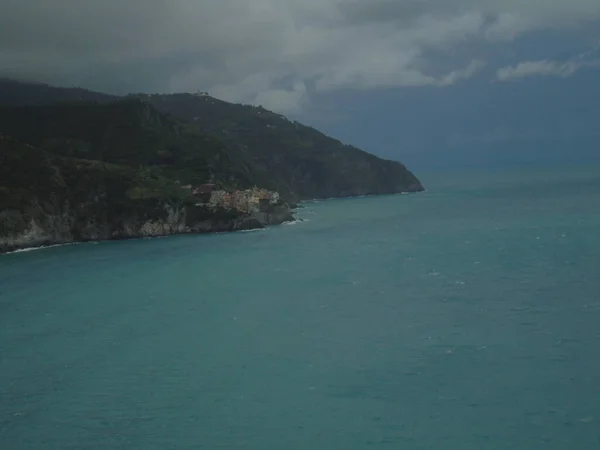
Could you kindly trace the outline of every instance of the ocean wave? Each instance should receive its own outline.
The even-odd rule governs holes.
[[[259,232],[267,231],[267,228],[254,228],[256,229],[239,230],[238,232],[242,233]]]
[[[56,244],[50,245],[33,247],[29,247],[15,250],[8,252],[4,253],[7,255],[12,254],[23,253],[35,251],[48,249],[58,247],[73,245],[80,244],[76,242],[75,242],[70,243]]]
[[[291,221],[282,223],[282,225],[295,225],[299,223],[305,222],[309,222],[311,220],[304,218],[298,218],[298,219]]]

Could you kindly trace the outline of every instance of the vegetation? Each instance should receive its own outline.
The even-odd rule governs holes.
[[[384,160],[351,146],[346,145],[315,130],[260,107],[228,103],[205,95],[176,94],[172,95],[137,95],[153,105],[160,111],[192,124],[222,141],[238,155],[248,161],[255,167],[269,174],[282,192],[294,192],[298,198],[342,197],[371,194],[380,194],[422,190],[419,180],[401,163]]]
[[[268,183],[243,162],[232,159],[221,143],[197,130],[188,130],[185,125],[159,113],[151,106],[134,98],[106,104],[83,102],[36,106],[0,108],[0,237],[21,234],[34,222],[61,235],[68,234],[75,240],[93,239],[99,236],[120,236],[129,222],[134,223],[129,228],[141,226],[148,221],[165,221],[170,211],[188,209],[197,202],[187,185],[211,182],[224,189],[240,189]],[[215,220],[232,219],[240,215],[236,212],[215,215]],[[211,218],[208,211],[194,211],[195,216],[204,220]],[[9,245],[0,243],[0,249]]]
[[[241,213],[235,211],[211,211],[192,206],[198,201],[185,186],[211,183],[224,190],[245,189],[254,186],[279,191],[283,199],[289,202],[301,199],[390,193],[422,190],[421,184],[401,163],[384,160],[330,138],[315,130],[258,107],[231,104],[203,95],[136,95],[120,98],[79,89],[66,89],[0,80],[0,251],[20,245],[14,236],[30,233],[34,223],[40,239],[50,242],[131,236],[141,227],[148,233],[163,233],[156,221],[172,227],[188,226],[195,220],[217,219],[226,229]]]
[[[390,193],[422,190],[421,182],[400,162],[383,160],[354,147],[346,145],[317,131],[260,107],[227,103],[205,95],[186,94],[158,95],[137,94],[129,97],[154,106],[156,110],[173,118],[171,122],[161,115],[162,131],[169,122],[189,139],[196,135],[195,144],[182,154],[150,132],[146,135],[155,149],[154,155],[142,154],[141,163],[164,164],[182,167],[181,158],[190,158],[186,178],[202,179],[209,171],[223,172],[233,165],[232,172],[250,174],[261,186],[279,190],[286,199],[301,199]],[[115,102],[118,97],[75,88],[57,88],[40,84],[36,85],[0,80],[0,105],[20,106],[53,104],[60,101],[85,101],[100,104]],[[220,158],[212,158],[212,164],[221,163],[216,167],[205,168],[201,160],[218,146]],[[132,157],[129,143],[123,142],[126,148],[112,147],[113,157],[122,158]],[[69,142],[75,153],[81,153],[85,148],[76,149],[77,142]],[[121,125],[115,132],[123,133],[125,124]],[[196,152],[204,152],[203,158],[196,158]],[[52,151],[65,142],[56,142]],[[96,126],[93,119],[88,129]],[[132,136],[134,147],[137,138]],[[235,180],[229,186],[237,185]],[[149,161],[144,156],[152,156]],[[146,123],[152,126],[152,120]]]
[[[31,222],[44,223],[51,217],[62,217],[70,223],[59,226],[78,237],[77,233],[91,223],[101,227],[110,227],[131,217],[136,217],[143,221],[160,219],[164,217],[164,205],[182,206],[190,203],[190,192],[162,175],[147,170],[90,160],[61,157],[5,136],[0,139],[0,236],[18,234],[27,228]]]
[[[231,157],[223,144],[206,134],[159,113],[147,103],[133,99],[104,104],[90,102],[64,103],[32,107],[0,107],[0,132],[54,155],[120,165],[141,170],[146,176],[163,177],[185,184],[199,184],[209,182],[232,187],[248,187],[263,181],[248,165]]]

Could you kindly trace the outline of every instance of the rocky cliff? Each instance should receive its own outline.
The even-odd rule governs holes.
[[[0,253],[26,248],[77,242],[126,239],[146,237],[155,237],[179,234],[226,232],[263,228],[268,225],[275,225],[294,219],[287,205],[274,206],[271,210],[248,214],[225,210],[212,210],[166,203],[152,205],[153,216],[142,211],[141,205],[135,205],[137,210],[118,216],[107,217],[89,215],[68,203],[55,210],[44,209],[38,204],[29,207],[27,212],[12,210],[3,210],[0,214]],[[82,218],[82,212],[86,217]]]
[[[176,234],[242,230],[280,223],[293,218],[287,204],[277,200],[276,192],[254,187],[255,175],[244,166],[230,163],[210,139],[206,143],[196,135],[189,137],[172,124],[160,125],[161,118],[144,104],[127,104],[102,107],[61,106],[42,111],[37,109],[1,110],[0,114],[2,131],[28,139],[29,143],[0,133],[0,253],[27,247],[93,240],[122,239]],[[192,191],[198,180],[211,180],[221,198],[206,203]],[[99,119],[108,115],[112,118],[104,126],[101,120],[96,121],[92,132],[76,126],[64,126],[63,121],[81,120],[83,125],[87,124],[89,110]],[[157,140],[167,141],[173,156],[167,162],[152,159],[166,147],[156,144]],[[45,115],[52,117],[51,127]]]

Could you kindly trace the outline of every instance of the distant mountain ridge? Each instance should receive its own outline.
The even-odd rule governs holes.
[[[45,105],[62,102],[85,101],[89,101],[105,103],[118,100],[121,97],[108,94],[101,93],[81,88],[64,88],[56,87],[41,83],[36,83],[26,82],[3,78],[0,78],[0,106],[30,106]]]

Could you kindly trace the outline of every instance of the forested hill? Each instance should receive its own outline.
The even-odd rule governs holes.
[[[187,132],[201,134],[205,140],[212,136],[213,143],[201,151],[206,154],[217,141],[232,164],[245,167],[263,179],[268,178],[271,185],[297,199],[337,197],[419,191],[423,189],[418,179],[401,163],[382,159],[354,147],[346,145],[315,130],[260,107],[235,104],[218,100],[207,95],[186,94],[154,95],[142,95],[131,96],[153,106],[158,112],[169,115]],[[83,102],[93,109],[90,102],[100,105],[117,101],[118,97],[77,88],[58,88],[46,85],[0,80],[0,106],[34,106],[41,108],[37,115],[43,114],[41,106],[62,102]],[[179,155],[168,149],[168,144],[161,136],[161,130],[154,133],[155,140],[149,144],[154,150],[149,161],[138,161],[142,164],[155,164],[157,157],[178,159]],[[116,158],[125,158],[132,150],[126,146],[139,147],[140,142],[130,135],[130,142],[123,147],[104,148]],[[83,126],[93,134],[94,118],[85,123],[65,122],[62,127]],[[50,114],[37,119],[41,127],[49,126]],[[20,136],[26,142],[34,136]],[[197,151],[200,147],[196,146],[185,151]],[[4,134],[15,132],[5,128]],[[53,151],[65,152],[56,146]],[[71,133],[82,132],[74,129]]]
[[[421,190],[422,186],[417,178],[401,163],[382,159],[352,146],[346,145],[312,128],[260,107],[224,102],[206,95],[182,94],[166,95],[140,95],[159,110],[186,121],[197,124],[204,130],[236,150],[256,166],[268,172],[277,183],[296,193],[302,198],[333,197],[344,197],[371,194],[382,194]]]
[[[125,99],[109,103],[75,102],[33,106],[0,107],[0,253],[26,247],[74,242],[214,231],[227,231],[260,227],[292,219],[286,203],[259,204],[261,195],[265,196],[276,187],[269,178],[239,158],[234,158],[221,142],[193,127],[160,113],[150,104],[134,99]],[[211,184],[217,192],[225,192],[249,202],[229,204],[197,196],[193,187]],[[250,203],[257,205],[250,212]]]

